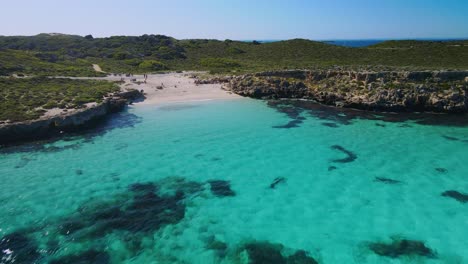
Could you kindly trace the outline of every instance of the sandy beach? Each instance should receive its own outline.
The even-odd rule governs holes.
[[[133,89],[142,90],[147,98],[143,101],[134,103],[135,106],[142,105],[157,104],[190,102],[191,101],[199,101],[227,99],[237,99],[242,97],[227,91],[223,90],[221,84],[195,84],[195,79],[190,77],[194,72],[185,72],[183,73],[149,74],[145,84],[144,82],[145,79],[143,75],[136,75],[128,77],[124,76],[109,76],[101,79],[117,81],[122,79],[126,82],[121,85],[122,89]]]

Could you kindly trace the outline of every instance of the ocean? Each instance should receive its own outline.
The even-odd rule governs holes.
[[[468,195],[468,162],[468,122],[465,116],[381,114],[334,108],[303,102],[270,102],[246,99],[161,105],[132,106],[126,112],[117,114],[100,127],[82,134],[0,149],[0,245],[1,263],[349,263],[468,263]]]

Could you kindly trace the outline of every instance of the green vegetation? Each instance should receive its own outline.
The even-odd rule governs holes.
[[[205,70],[214,73],[240,74],[257,71],[304,68],[311,69],[337,68],[336,67],[356,69],[368,68],[421,70],[448,69],[468,70],[468,41],[435,42],[431,41],[389,41],[364,48],[350,48],[301,39],[275,42],[270,43],[209,40],[203,39],[179,40],[162,35],[124,36],[117,36],[106,38],[94,38],[90,34],[84,37],[71,35],[55,34],[41,34],[34,36],[0,36],[0,76],[23,75],[34,77],[22,79],[0,78],[0,120],[8,120],[16,121],[37,118],[47,109],[56,107],[67,108],[79,107],[86,103],[101,100],[104,95],[117,89],[112,83],[93,81],[39,78],[43,76],[106,76],[93,70],[92,64],[97,64],[107,73],[144,73],[171,70]]]
[[[301,68],[325,68],[337,66],[356,68],[380,66],[384,67],[414,69],[468,69],[468,41],[450,41],[446,42],[424,41],[389,41],[364,48],[353,48],[337,46],[320,42],[298,39],[268,43],[194,39],[190,40],[180,40],[160,35],[145,35],[137,37],[127,36],[117,36],[106,38],[99,38],[54,34],[41,34],[36,36],[26,37],[0,37],[0,75],[8,75],[18,73],[33,75],[93,76],[101,74],[93,71],[91,64],[96,63],[106,72],[137,73],[171,70],[208,70],[216,72],[242,73],[256,71]]]
[[[118,91],[119,87],[115,84],[106,81],[86,80],[78,80],[62,78],[56,78],[37,77],[33,78],[25,78],[21,79],[13,78],[0,78],[0,120],[21,121],[33,119],[40,117],[47,109],[58,107],[65,109],[81,108],[84,104],[92,102],[99,102],[109,93]]]

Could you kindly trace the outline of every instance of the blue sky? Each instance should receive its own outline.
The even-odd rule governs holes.
[[[45,32],[55,32],[84,35],[89,34],[96,36],[156,34],[163,34],[179,38],[254,39],[280,39],[305,38],[318,40],[331,39],[372,39],[431,38],[468,38],[468,0],[281,0],[200,0],[196,1],[188,0],[78,0],[74,1],[56,0],[16,0],[14,1],[2,1],[1,6],[2,10],[0,18],[0,35],[32,35]]]

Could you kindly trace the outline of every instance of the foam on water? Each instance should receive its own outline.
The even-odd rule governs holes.
[[[354,119],[347,124],[325,121],[306,110],[295,114],[286,114],[267,106],[265,102],[249,100],[196,102],[163,106],[143,106],[129,109],[129,115],[121,115],[113,121],[118,127],[92,137],[78,137],[49,143],[38,150],[18,151],[19,147],[0,154],[0,222],[1,236],[17,232],[23,233],[35,243],[40,254],[39,262],[45,262],[92,249],[109,254],[103,257],[113,263],[242,263],[238,248],[250,241],[265,241],[284,245],[286,251],[305,250],[320,263],[468,263],[468,204],[440,194],[449,189],[468,194],[468,140],[468,128],[464,126],[437,126],[376,120]],[[158,189],[158,195],[173,202],[174,190],[183,189],[184,198],[175,202],[186,206],[182,220],[171,215],[149,232],[134,231],[133,227],[122,226],[92,237],[84,231],[59,234],[56,229],[70,219],[88,219],[82,208],[104,208],[101,204],[117,204],[125,217],[131,213],[133,194],[129,194],[129,184],[154,182]],[[389,257],[379,255],[369,249],[369,242],[390,242],[398,237],[420,241],[437,253],[435,257],[413,256]],[[214,196],[212,180],[223,180],[216,187],[230,188],[232,192],[223,189]],[[129,117],[140,120],[123,126]],[[167,207],[157,213],[170,212],[175,208]],[[88,258],[103,258],[88,251]],[[283,126],[294,120],[294,126]],[[272,189],[271,183],[281,179]],[[8,263],[4,253],[2,262]],[[85,223],[93,226],[94,220]]]

